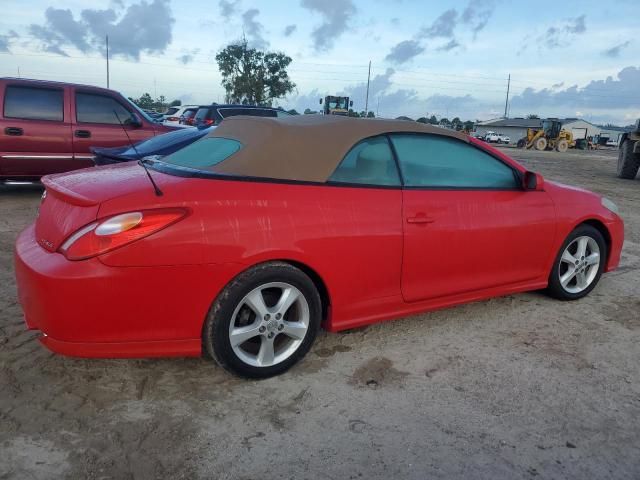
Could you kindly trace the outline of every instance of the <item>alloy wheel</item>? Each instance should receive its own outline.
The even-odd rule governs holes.
[[[560,284],[569,293],[576,294],[585,290],[592,284],[598,273],[601,259],[599,246],[594,238],[587,236],[581,236],[574,239],[565,249],[561,257],[558,272]]]
[[[233,314],[229,327],[229,341],[234,352],[240,360],[253,367],[268,367],[279,364],[291,356],[301,345],[309,328],[310,314],[309,304],[300,290],[292,285],[284,282],[272,282],[261,285],[250,292],[240,301]]]

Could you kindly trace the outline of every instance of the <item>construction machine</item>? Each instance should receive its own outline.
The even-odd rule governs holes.
[[[353,106],[353,101],[349,101],[349,97],[345,96],[327,96],[324,98],[323,113],[326,115],[337,115],[348,116],[349,112],[349,108]],[[320,104],[323,105],[323,99],[320,99]]]
[[[527,149],[534,148],[541,151],[548,150],[556,150],[560,152],[564,152],[571,147],[575,147],[575,141],[571,132],[563,129],[560,121],[556,119],[547,119],[542,121],[542,128],[538,129],[532,128],[527,129],[527,136],[519,140],[517,144],[518,147]]]
[[[635,178],[640,167],[640,119],[637,119],[633,132],[625,133],[621,136],[619,144],[619,150],[617,172],[619,178],[628,179],[633,179]]]

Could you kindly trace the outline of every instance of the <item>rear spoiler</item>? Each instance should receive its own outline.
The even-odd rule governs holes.
[[[47,194],[51,194],[57,198],[73,205],[86,207],[96,205],[100,202],[90,199],[76,192],[71,191],[58,183],[54,179],[49,176],[45,176],[40,180],[47,190]]]

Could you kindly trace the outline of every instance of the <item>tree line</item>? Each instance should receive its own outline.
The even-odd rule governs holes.
[[[292,62],[292,58],[281,52],[267,52],[252,48],[248,45],[248,41],[244,38],[239,42],[229,45],[217,54],[215,58],[222,77],[222,85],[225,91],[225,99],[226,103],[266,106],[271,107],[274,101],[285,97],[296,89],[296,85],[290,78],[287,70]],[[180,99],[168,103],[163,95],[154,100],[150,94],[146,93],[139,98],[129,98],[141,108],[153,110],[163,111],[170,106],[177,106],[182,105]],[[442,126],[459,130],[472,130],[475,122],[469,121],[463,121],[456,117],[451,120],[445,118],[437,119],[435,115],[428,117],[420,117],[416,121],[422,123]],[[350,109],[348,113],[350,117],[373,118],[377,115],[372,111],[357,111]],[[302,114],[315,114],[320,113],[307,107]],[[294,108],[287,112],[294,115],[300,114]],[[397,118],[414,121],[412,119],[404,116]]]

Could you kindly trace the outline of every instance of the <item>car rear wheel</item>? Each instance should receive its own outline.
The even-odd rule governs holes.
[[[595,228],[589,225],[581,225],[572,232],[565,241],[556,258],[554,266],[550,276],[548,289],[551,295],[562,300],[575,300],[586,296],[597,284],[603,271],[607,256],[607,246],[602,234]]]
[[[300,360],[309,350],[320,327],[322,307],[319,295],[312,280],[298,268],[284,262],[274,262],[256,266],[236,277],[218,296],[209,313],[203,331],[203,342],[206,350],[222,367],[238,375],[251,378],[267,378],[284,372]]]

